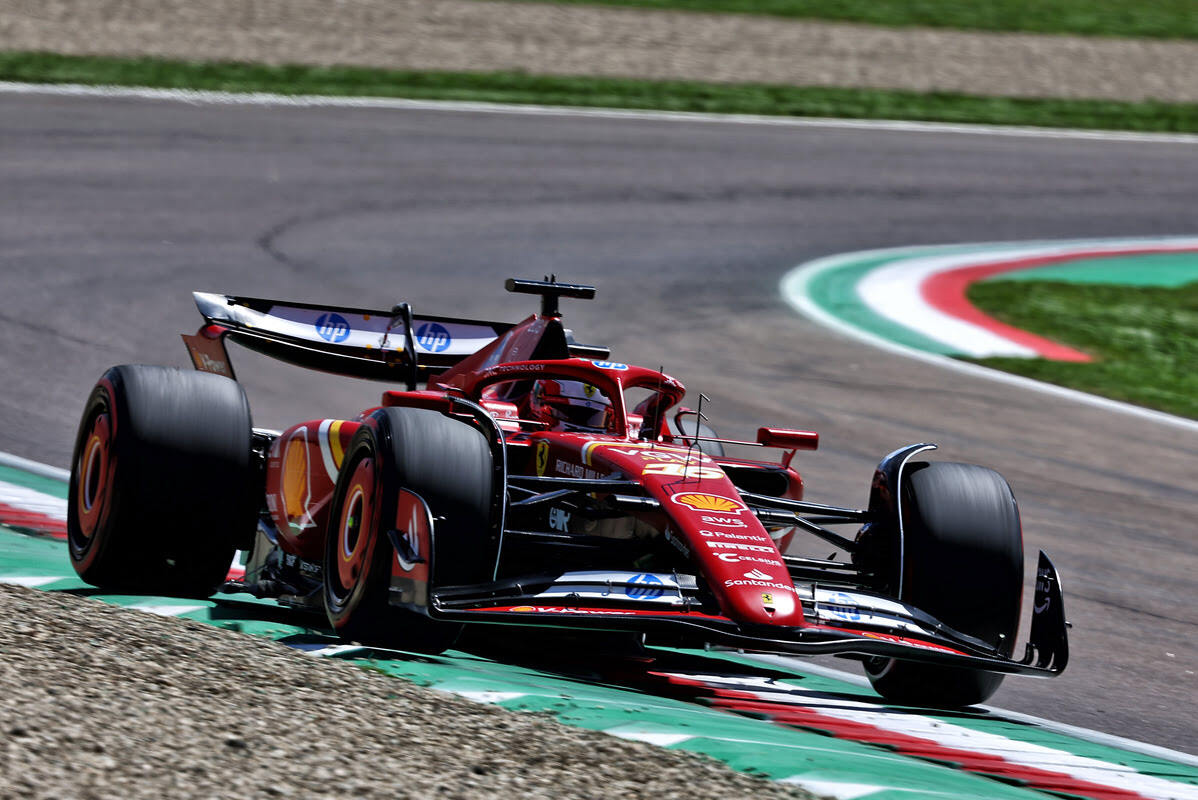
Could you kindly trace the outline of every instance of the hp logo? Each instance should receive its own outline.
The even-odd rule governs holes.
[[[437,323],[425,323],[416,329],[416,342],[423,349],[430,352],[442,352],[448,349],[452,342],[452,338],[448,330],[443,326]]]
[[[339,343],[345,341],[349,336],[351,329],[346,319],[337,313],[329,312],[319,317],[316,323],[316,332],[324,339],[333,343]]]
[[[648,574],[638,574],[630,579],[625,591],[628,597],[635,599],[654,599],[663,596],[663,582],[656,575]]]

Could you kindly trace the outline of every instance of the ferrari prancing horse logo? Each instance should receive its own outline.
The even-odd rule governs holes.
[[[544,476],[546,472],[548,464],[550,446],[547,441],[542,440],[537,442],[535,453],[535,462],[536,474],[539,476]]]

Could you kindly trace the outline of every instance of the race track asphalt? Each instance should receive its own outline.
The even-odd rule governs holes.
[[[108,365],[132,362],[186,364],[179,334],[200,324],[188,292],[201,290],[386,308],[403,298],[422,311],[515,320],[532,311],[531,298],[502,293],[503,278],[549,274],[600,286],[595,303],[566,302],[566,319],[582,341],[611,344],[615,358],[657,366],[713,398],[707,413],[723,435],[750,435],[758,423],[819,430],[822,450],[799,459],[811,499],[861,505],[877,458],[907,441],[938,441],[943,459],[983,463],[1005,474],[1021,502],[1030,570],[1036,548],[1047,548],[1063,573],[1074,657],[1066,675],[1051,681],[1010,678],[993,701],[1000,706],[1198,753],[1196,544],[1198,437],[1189,432],[893,357],[798,319],[777,295],[780,276],[798,262],[830,253],[884,246],[1051,238],[1198,233],[1198,163],[1191,144],[1113,142],[449,112],[201,106],[175,102],[34,96],[0,96],[0,450],[67,467],[74,428],[91,385]],[[235,352],[259,425],[280,427],[301,419],[350,415],[376,401],[381,385],[319,376]]]

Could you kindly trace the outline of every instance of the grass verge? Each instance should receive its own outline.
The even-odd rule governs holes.
[[[987,0],[975,2],[956,0],[547,0],[560,3],[627,6],[672,10],[751,14],[863,23],[894,27],[918,26],[995,31],[1112,36],[1123,37],[1198,38],[1198,19],[1193,0]]]
[[[1187,417],[1198,419],[1198,292],[1198,281],[1175,289],[1022,281],[996,281],[973,284],[968,291],[968,300],[997,319],[1072,346],[1096,356],[1096,361],[1086,364],[1058,362],[1039,359],[999,358],[975,359],[975,363]]]
[[[467,73],[404,71],[356,67],[278,66],[236,63],[201,63],[149,58],[82,57],[46,53],[0,52],[0,81],[63,83],[295,94],[383,97],[770,115],[886,119],[1103,129],[1151,132],[1198,132],[1198,104],[1183,104],[983,97],[959,94],[745,84],[704,84],[699,82],[543,76],[514,73]]]

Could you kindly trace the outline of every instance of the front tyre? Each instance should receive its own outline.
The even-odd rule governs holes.
[[[1017,504],[1006,481],[997,472],[975,465],[952,463],[913,463],[902,488],[902,508],[905,542],[901,577],[896,563],[891,589],[904,601],[926,612],[958,631],[979,638],[1010,657],[1019,625],[1023,572],[1022,534]],[[942,707],[959,707],[986,702],[1000,686],[1003,675],[982,670],[926,664],[889,658],[867,658],[864,669],[875,690],[891,703]]]
[[[252,427],[249,406],[240,384],[213,374],[146,365],[123,365],[108,370],[95,387],[86,404],[74,448],[68,498],[68,547],[73,567],[84,581],[103,589],[207,597],[225,579],[237,545],[253,535],[259,499],[253,496],[254,468],[251,459]]]
[[[391,605],[391,578],[396,555],[387,532],[401,528],[397,517],[401,490],[420,495],[435,519],[437,552],[420,555],[433,563],[429,583],[465,583],[482,579],[481,542],[489,533],[492,496],[492,456],[484,435],[469,424],[424,409],[386,408],[372,413],[371,423],[361,427],[349,447],[338,478],[329,519],[324,562],[324,600],[330,625],[344,638],[370,644],[425,653],[440,653],[454,644],[463,625],[435,620],[412,609]]]

